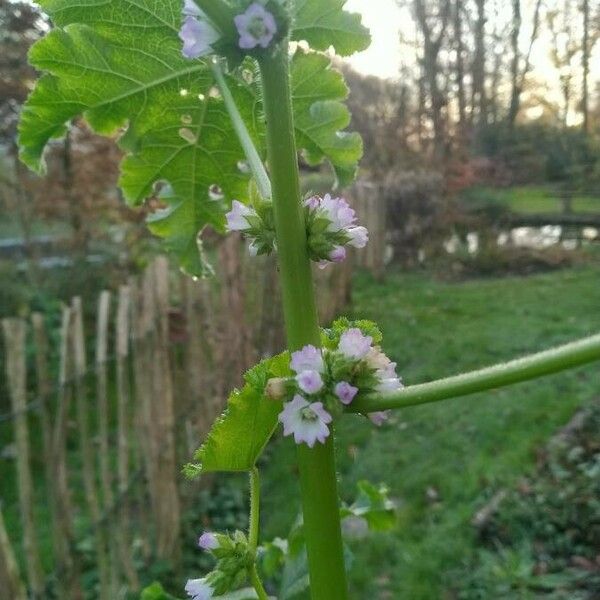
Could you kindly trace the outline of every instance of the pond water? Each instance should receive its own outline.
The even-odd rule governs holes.
[[[522,248],[539,249],[548,248],[560,244],[567,249],[574,249],[583,243],[600,242],[600,230],[590,227],[570,229],[554,225],[549,225],[541,227],[519,227],[499,233],[496,243],[500,246],[510,246]],[[469,232],[466,237],[466,243],[469,254],[477,254],[480,244],[480,232]],[[455,234],[443,244],[447,253],[453,254],[459,251],[463,245],[460,238]]]

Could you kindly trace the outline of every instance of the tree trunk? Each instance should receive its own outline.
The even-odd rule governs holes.
[[[582,62],[583,70],[582,93],[582,109],[583,119],[582,128],[585,135],[589,134],[589,91],[588,87],[589,83],[589,56],[590,52],[589,37],[589,0],[583,0],[582,6],[583,18]]]
[[[520,106],[520,100],[521,90],[519,86],[520,79],[519,74],[520,57],[519,44],[519,37],[522,23],[521,8],[521,4],[520,0],[513,0],[512,4],[513,8],[513,21],[511,35],[512,60],[511,69],[511,97],[507,121],[509,128],[513,128]]]
[[[476,0],[477,10],[477,19],[475,23],[475,30],[474,34],[475,46],[475,52],[473,62],[473,104],[472,109],[473,113],[477,118],[473,120],[478,127],[487,122],[487,96],[485,88],[485,67],[486,63],[485,28],[486,19],[485,6],[485,0]],[[458,4],[463,3],[459,0]]]
[[[459,134],[461,147],[464,144],[466,131],[466,100],[464,74],[464,47],[461,14],[461,10],[462,0],[455,0],[454,9],[454,29],[456,60],[456,73],[457,95],[459,115]]]

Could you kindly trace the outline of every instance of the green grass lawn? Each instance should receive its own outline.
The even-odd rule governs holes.
[[[503,206],[514,212],[522,214],[534,214],[543,213],[550,214],[562,212],[563,208],[562,202],[555,192],[545,187],[539,186],[517,186],[509,188],[476,187],[465,191],[461,197],[468,204],[482,206],[487,202],[498,204]],[[595,198],[579,196],[575,196],[572,203],[573,211],[579,212],[600,213],[600,198]]]
[[[598,394],[598,364],[502,390],[396,412],[389,426],[377,431],[362,418],[346,418],[338,427],[337,447],[342,496],[350,500],[358,480],[387,483],[400,508],[396,530],[351,543],[356,558],[350,575],[352,598],[424,600],[451,599],[460,582],[452,579],[458,568],[466,564],[474,550],[474,531],[469,522],[475,512],[498,488],[512,484],[535,463],[535,450],[580,407]],[[453,283],[434,282],[426,275],[391,274],[385,283],[377,283],[364,274],[356,278],[353,314],[378,321],[383,331],[385,350],[396,360],[407,385],[422,382],[547,348],[600,330],[600,267],[595,266],[530,277]],[[299,493],[293,458],[294,446],[281,438],[267,451],[270,458],[264,466],[263,523],[265,538],[286,534],[297,512]]]

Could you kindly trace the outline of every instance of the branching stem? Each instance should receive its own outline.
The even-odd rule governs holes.
[[[600,360],[600,333],[571,343],[505,363],[427,383],[407,387],[397,392],[383,395],[372,395],[356,399],[348,409],[353,412],[361,412],[365,413],[390,409],[394,409],[434,402],[510,385],[566,370],[591,362]]]

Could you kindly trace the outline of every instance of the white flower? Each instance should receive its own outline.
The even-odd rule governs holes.
[[[293,435],[296,444],[306,443],[311,449],[317,441],[323,444],[331,432],[327,426],[332,421],[332,417],[324,408],[321,402],[310,403],[300,395],[295,395],[292,401],[288,402],[279,416],[279,421],[284,425],[284,436]]]
[[[226,214],[227,224],[227,229],[229,232],[234,231],[245,231],[251,227],[246,218],[248,216],[255,216],[256,212],[252,209],[244,204],[236,200],[233,200],[231,211]]]
[[[314,394],[320,391],[323,387],[324,383],[319,372],[312,370],[306,370],[308,371],[303,371],[296,376],[296,380],[300,389],[307,394]]]
[[[290,366],[292,370],[298,374],[304,371],[315,371],[321,374],[324,370],[324,364],[321,351],[312,345],[307,345],[300,350],[292,353]]]
[[[204,578],[201,579],[191,580],[189,579],[185,587],[185,590],[192,599],[193,600],[208,600],[213,598],[214,589],[208,584]]]
[[[363,248],[367,245],[369,238],[368,230],[364,226],[350,227],[346,232],[350,238],[348,244],[356,248]]]
[[[326,217],[330,222],[327,231],[336,232],[350,227],[355,224],[356,218],[355,211],[351,208],[346,200],[342,198],[332,198],[331,194],[326,194],[320,202],[320,210],[324,212]]]
[[[346,358],[354,360],[361,360],[369,353],[371,346],[373,340],[371,336],[364,335],[360,329],[356,328],[350,328],[343,333],[340,338],[338,349]]]

